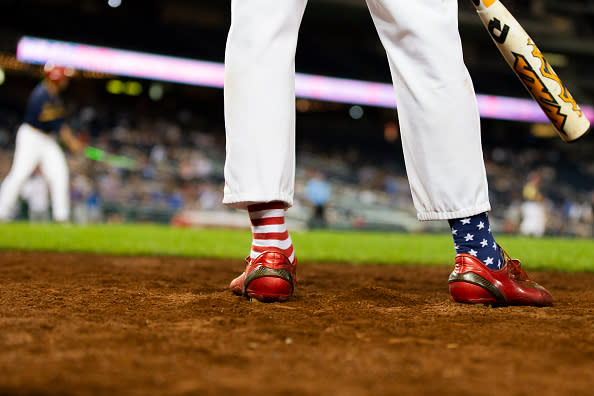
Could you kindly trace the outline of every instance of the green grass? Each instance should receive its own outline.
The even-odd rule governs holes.
[[[251,238],[249,230],[215,230],[179,229],[156,225],[109,225],[65,226],[54,224],[0,223],[0,249],[93,253],[123,255],[167,255],[212,258],[233,258],[242,259],[248,254]],[[436,265],[453,265],[453,250],[451,237],[446,234],[420,234],[352,232],[311,231],[291,233],[300,261],[333,262],[345,262],[357,264]],[[572,239],[550,238],[535,239],[505,236],[500,236],[496,239],[514,257],[519,257],[527,268],[566,271],[594,272],[594,241],[590,239]]]

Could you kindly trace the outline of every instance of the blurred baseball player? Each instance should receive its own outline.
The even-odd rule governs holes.
[[[541,192],[542,176],[537,172],[531,172],[528,177],[529,178],[528,182],[524,185],[523,192],[523,198],[524,200],[521,207],[522,220],[520,224],[519,230],[522,235],[525,235],[537,237],[542,237],[546,231],[547,216],[545,203],[545,199]]]
[[[479,116],[473,85],[464,63],[457,21],[458,9],[457,0],[366,0],[374,23],[387,54],[395,91],[406,167],[419,220],[449,220],[456,252],[455,267],[448,281],[452,299],[459,302],[498,305],[549,305],[553,301],[550,293],[527,277],[518,260],[512,260],[494,240],[487,215],[490,207],[480,136]],[[290,297],[295,286],[297,259],[284,220],[284,211],[293,204],[295,165],[295,121],[294,62],[298,32],[307,0],[232,0],[232,19],[226,49],[225,90],[225,111],[227,146],[225,173],[224,204],[248,211],[252,224],[252,246],[245,271],[229,285],[233,292],[263,301],[283,301]]]
[[[67,86],[70,78],[74,71],[68,68],[46,64],[44,68],[44,78],[34,89],[29,98],[26,109],[24,121],[17,131],[14,156],[11,168],[0,188],[0,221],[6,221],[10,219],[11,210],[18,198],[20,189],[38,165],[48,184],[51,196],[53,219],[58,222],[65,222],[69,220],[69,180],[68,169],[65,155],[58,143],[57,139],[62,140],[72,151],[80,151],[83,145],[73,134],[71,129],[65,122],[65,108],[60,94]]]

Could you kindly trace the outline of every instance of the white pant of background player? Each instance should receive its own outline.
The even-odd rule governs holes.
[[[17,131],[14,157],[11,169],[0,187],[0,220],[9,220],[14,206],[17,201],[22,186],[38,165],[49,186],[52,205],[53,217],[55,221],[67,221],[69,217],[69,200],[68,169],[65,156],[55,138],[36,129],[27,124],[22,124]]]
[[[479,118],[474,89],[463,59],[457,19],[458,9],[457,0],[367,0],[379,36],[387,53],[395,90],[406,168],[419,220],[433,220],[465,217],[490,210],[486,176],[481,147]],[[295,166],[295,133],[294,61],[298,31],[307,0],[232,0],[232,20],[226,51],[225,102],[227,140],[226,183],[223,203],[242,209],[252,202],[283,201],[290,206],[293,202]],[[357,39],[345,36],[345,40]]]
[[[529,201],[522,203],[521,210],[522,220],[519,229],[521,234],[536,237],[542,237],[546,230],[546,224],[547,218],[545,205],[541,202],[534,202]]]

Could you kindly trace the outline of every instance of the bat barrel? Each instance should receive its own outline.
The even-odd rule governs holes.
[[[519,23],[499,0],[472,0],[480,18],[491,37],[508,64],[534,99],[539,105],[562,139],[568,142],[576,141],[587,134],[590,129],[590,123],[564,84],[532,40]]]

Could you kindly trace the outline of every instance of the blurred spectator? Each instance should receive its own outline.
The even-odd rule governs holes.
[[[502,231],[507,234],[512,234],[517,233],[522,219],[522,202],[523,200],[521,191],[516,193],[512,192],[513,196],[512,201],[504,212],[504,216],[502,226]]]
[[[72,208],[72,221],[79,224],[85,224],[89,222],[89,219],[87,207],[87,200],[91,190],[91,184],[87,177],[83,174],[75,174],[72,178],[70,193]]]
[[[96,189],[94,187],[90,193],[88,197],[86,202],[87,208],[87,216],[88,222],[93,223],[103,222],[103,215],[101,207],[101,198]]]
[[[200,208],[204,210],[216,210],[222,208],[222,189],[205,182],[199,184],[197,188],[198,192],[198,199],[200,204]]]
[[[326,207],[331,195],[331,185],[326,181],[322,172],[318,170],[312,170],[310,173],[310,178],[307,182],[305,188],[305,196],[313,206],[313,211],[308,223],[309,228],[327,228]]]

